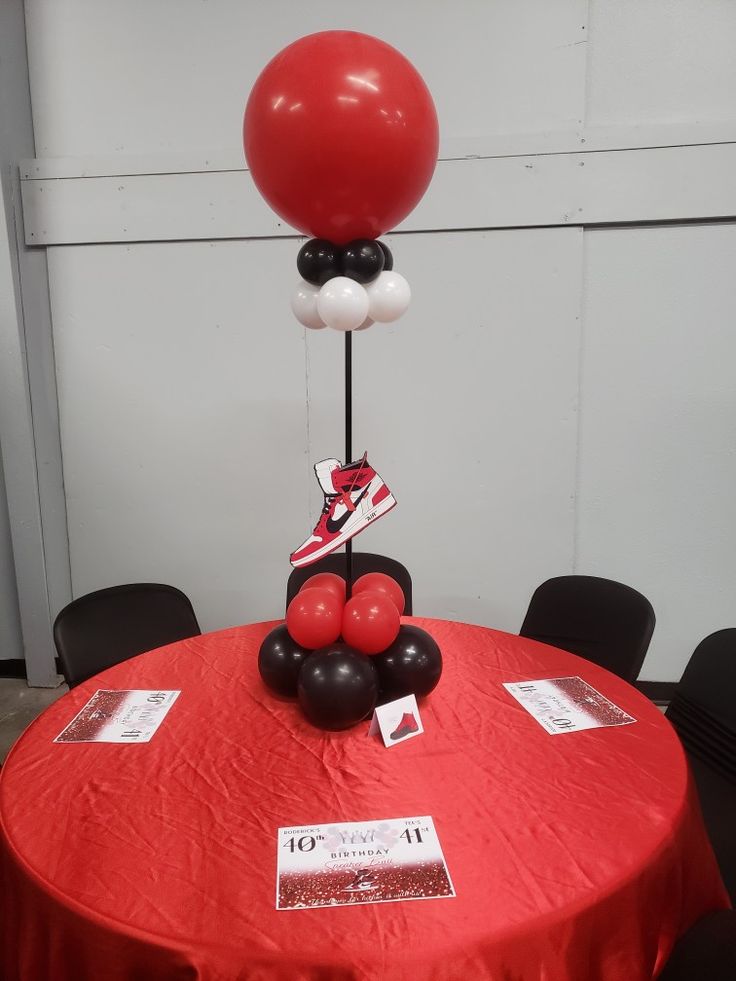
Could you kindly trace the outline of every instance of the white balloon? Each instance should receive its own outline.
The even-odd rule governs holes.
[[[312,329],[323,329],[326,325],[319,315],[317,307],[317,302],[319,294],[319,288],[305,281],[301,280],[291,295],[291,308],[297,320],[306,327]]]
[[[369,300],[369,315],[373,320],[384,323],[395,321],[405,312],[409,305],[411,298],[411,291],[407,280],[400,274],[394,271],[383,271],[366,288]]]
[[[365,320],[359,327],[355,328],[356,331],[364,330],[373,325],[375,322],[369,315]]]
[[[349,331],[358,328],[365,320],[368,314],[368,298],[365,288],[359,283],[347,277],[339,276],[329,280],[321,287],[317,301],[317,308],[320,318],[331,328],[342,331]]]

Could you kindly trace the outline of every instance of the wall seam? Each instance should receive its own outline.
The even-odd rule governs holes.
[[[577,320],[578,332],[578,355],[576,389],[576,433],[575,464],[573,495],[573,523],[572,574],[578,574],[580,553],[580,505],[582,458],[583,376],[585,341],[586,254],[587,239],[585,225],[580,226],[580,272],[578,286],[578,295],[579,299]],[[588,124],[588,108],[590,81],[591,40],[590,33],[590,14],[591,0],[587,0],[585,8],[585,23],[584,28],[586,35],[581,126],[584,132]]]

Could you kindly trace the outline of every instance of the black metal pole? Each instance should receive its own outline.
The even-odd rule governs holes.
[[[352,461],[352,331],[346,331],[345,338],[345,466]],[[345,545],[346,565],[346,597],[351,598],[353,577],[352,552],[352,540],[348,540]]]

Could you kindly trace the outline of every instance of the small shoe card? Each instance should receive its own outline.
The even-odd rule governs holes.
[[[627,725],[637,721],[578,676],[503,684],[507,690],[551,735],[603,727]]]
[[[380,706],[375,709],[369,730],[368,735],[373,735],[380,732],[386,747],[390,747],[415,736],[421,735],[424,731],[419,713],[415,695],[411,694]]]
[[[149,742],[181,691],[131,690],[98,690],[54,741],[58,743],[87,742],[130,743]]]

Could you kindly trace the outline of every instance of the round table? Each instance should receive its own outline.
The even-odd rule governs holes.
[[[431,633],[442,647],[445,671],[437,690],[420,704],[425,734],[388,749],[362,725],[340,733],[323,732],[309,726],[295,703],[276,699],[263,686],[257,671],[257,648],[273,623],[234,628],[176,643],[118,665],[75,689],[46,710],[19,739],[0,773],[0,807],[3,881],[0,967],[4,981],[116,981],[288,979],[412,981],[474,979],[569,981],[636,981],[654,976],[679,936],[702,914],[729,905],[706,837],[683,752],[671,726],[654,706],[621,679],[574,655],[526,639],[477,626],[406,617]],[[442,899],[281,911],[275,909],[277,827],[432,815],[457,895]],[[96,689],[182,689],[151,743],[137,745],[52,743]],[[550,736],[502,686],[503,682],[578,675],[638,720],[635,724]]]

